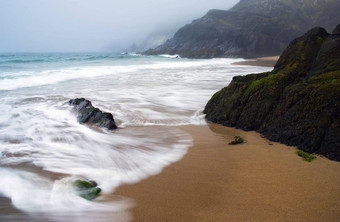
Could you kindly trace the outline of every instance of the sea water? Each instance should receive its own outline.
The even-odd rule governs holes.
[[[232,64],[243,59],[225,59],[193,60],[180,58],[176,56],[144,56],[132,54],[98,53],[2,53],[0,57],[0,104],[1,108],[0,123],[0,221],[107,221],[108,217],[113,221],[129,221],[131,217],[128,211],[134,201],[123,197],[112,198],[114,191],[119,185],[134,183],[161,172],[164,167],[182,158],[192,144],[192,137],[175,126],[192,124],[197,125],[206,124],[202,111],[209,98],[218,90],[229,84],[234,76],[267,71],[271,68],[236,65]],[[75,110],[66,103],[72,98],[85,98],[91,101],[93,105],[104,111],[112,113],[118,125],[118,130],[110,131],[78,123]],[[101,195],[94,201],[88,201],[78,196],[72,186],[72,181],[79,178],[85,178],[96,181],[102,189]]]

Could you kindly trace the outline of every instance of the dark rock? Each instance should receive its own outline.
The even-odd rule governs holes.
[[[276,55],[281,54],[291,40],[301,35],[311,28],[317,26],[325,27],[329,30],[333,29],[338,22],[338,13],[340,10],[340,1],[327,0],[321,1],[317,1],[301,0],[297,1],[285,0],[242,0],[231,9],[227,11],[221,10],[211,10],[204,16],[183,27],[176,32],[174,36],[163,44],[153,49],[148,50],[143,53],[147,55],[164,54],[177,54],[182,57],[197,58],[228,57],[240,57],[249,58]],[[338,28],[334,31],[338,34]]]
[[[216,93],[210,100],[204,110],[207,120],[228,126],[232,126],[248,130],[257,130],[271,140],[296,146],[307,152],[321,154],[333,160],[340,161],[340,51],[340,35],[328,34],[323,28],[314,28],[302,36],[292,41],[281,56],[272,72],[234,77],[229,86]]]
[[[78,98],[76,99],[71,99],[68,103],[73,106],[75,106],[76,109],[78,113],[78,121],[82,123],[92,123],[98,125],[98,126],[106,128],[110,130],[118,128],[117,127],[113,118],[112,114],[108,113],[103,113],[100,109],[93,107],[92,103],[90,101],[83,98]]]
[[[329,35],[326,30],[320,27],[317,27],[312,29],[302,36],[293,40],[283,52],[275,66],[275,72],[282,70],[288,71],[292,73],[301,75],[305,75],[312,67],[319,52],[321,47],[326,39]]]
[[[77,99],[73,99],[69,101],[69,104],[72,105],[78,105],[82,102],[86,100],[83,98],[75,98]]]
[[[339,26],[338,24],[334,30],[333,30],[332,34],[335,35],[340,35],[340,23]]]
[[[73,185],[77,192],[79,196],[80,196],[88,200],[92,200],[96,198],[99,194],[101,192],[101,188],[97,187],[97,183],[96,182],[85,179],[78,179],[73,182]]]
[[[324,42],[321,47],[317,57],[311,69],[308,74],[311,75],[317,73],[327,72],[340,69],[340,35],[338,34],[333,34],[329,37],[323,39]],[[338,25],[337,28],[340,28],[340,25]]]

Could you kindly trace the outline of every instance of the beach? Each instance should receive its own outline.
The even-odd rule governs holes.
[[[0,222],[243,222],[340,222],[340,25],[337,18],[340,10],[340,0],[268,0],[154,1],[85,1],[43,1],[2,1],[0,12],[2,32],[0,44],[0,106],[3,112],[0,116]]]
[[[162,173],[144,180],[139,183],[120,187],[115,193],[133,199],[136,206],[132,209],[133,221],[338,221],[340,217],[340,180],[339,176],[340,164],[320,156],[312,162],[303,161],[300,157],[295,154],[296,148],[269,141],[256,132],[249,132],[213,124],[205,126],[184,126],[180,128],[193,136],[194,143],[182,160],[175,163],[164,169]],[[244,144],[232,146],[228,144],[236,134],[247,140]]]
[[[2,156],[0,160],[0,221],[51,221],[55,222],[68,221],[124,222],[133,221],[337,221],[340,217],[339,163],[320,157],[309,164],[295,154],[296,148],[268,141],[259,134],[207,123],[202,112],[205,105],[213,94],[230,83],[234,76],[272,71],[272,66],[266,67],[234,64],[244,59],[226,59],[194,60],[177,58],[147,57],[137,55],[70,53],[50,54],[5,54],[0,57],[4,78],[0,80],[0,103],[6,112],[0,118],[1,131],[0,138]],[[78,122],[76,112],[67,102],[74,98],[85,98],[90,100],[94,106],[113,114],[118,126],[118,130],[110,131]],[[103,191],[93,202],[80,198],[71,186],[73,181],[79,178],[94,180]],[[246,143],[234,146],[228,144],[237,135],[242,136]]]
[[[261,57],[254,59],[244,61],[236,62],[233,64],[240,65],[246,65],[257,66],[270,67],[274,67],[279,58],[279,56],[270,56],[268,57]]]
[[[319,156],[312,162],[306,162],[296,155],[297,148],[270,141],[257,132],[252,131],[248,132],[242,130],[211,123],[207,125],[199,126],[190,125],[179,127],[193,137],[193,145],[183,159],[165,168],[163,172],[133,185],[126,185],[118,188],[116,194],[129,197],[135,201],[135,206],[132,210],[133,221],[255,221],[340,221],[340,163]],[[275,56],[232,63],[236,65],[252,65],[270,67],[274,66],[279,57]],[[236,145],[228,145],[236,135],[240,136],[245,139],[245,143]]]

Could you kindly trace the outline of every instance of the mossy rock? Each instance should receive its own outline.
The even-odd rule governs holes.
[[[244,143],[244,139],[243,138],[239,136],[235,136],[233,141],[232,141],[228,144],[233,145]]]
[[[340,161],[340,76],[340,35],[331,35],[321,28],[316,28],[299,38],[293,41],[281,56],[273,71],[265,73],[234,77],[229,85],[213,95],[205,107],[204,112],[208,121],[245,130],[256,130],[271,140],[293,146],[310,153],[322,154],[330,159]]]
[[[312,155],[301,150],[299,150],[295,153],[299,156],[302,157],[303,160],[310,162],[315,159],[316,159],[316,156]]]
[[[73,182],[73,186],[77,192],[79,196],[83,197],[84,199],[91,200],[95,199],[99,194],[101,192],[101,188],[98,187],[96,182],[85,179],[78,179]]]

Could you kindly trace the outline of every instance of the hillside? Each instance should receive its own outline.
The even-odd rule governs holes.
[[[207,120],[228,126],[232,126],[247,130],[255,130],[261,132],[269,139],[291,145],[297,146],[304,151],[321,154],[333,160],[340,161],[340,43],[340,24],[334,30],[332,34],[328,34],[324,28],[315,28],[290,43],[281,56],[272,72],[234,77],[230,85],[215,94],[207,104],[204,111]]]
[[[178,54],[183,57],[196,58],[229,57],[238,57],[251,58],[255,57],[276,55],[281,54],[291,40],[304,33],[311,28],[317,26],[321,26],[329,30],[338,24],[338,13],[340,10],[340,1],[334,0],[242,0],[228,11],[220,10],[211,10],[204,16],[183,27],[176,32],[174,37],[154,49],[147,50],[144,54],[150,55],[155,54]]]

